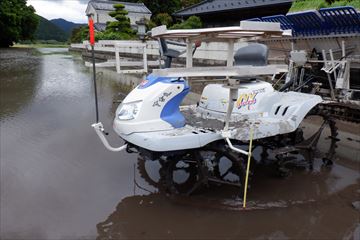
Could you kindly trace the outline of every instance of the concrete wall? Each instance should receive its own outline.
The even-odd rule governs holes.
[[[225,61],[227,56],[227,43],[216,43],[202,43],[201,47],[198,48],[194,56],[195,59],[206,60]],[[157,41],[147,41],[147,51],[148,55],[159,56],[159,46]],[[119,47],[120,53],[135,54],[142,54],[142,50],[131,46],[130,42],[128,47]],[[169,45],[170,48],[176,49],[180,51],[184,51],[186,47],[177,46],[173,45]],[[235,43],[235,49],[241,48],[239,47],[248,43],[246,43]],[[185,59],[185,53],[179,57]],[[134,41],[135,44],[138,41]]]
[[[352,67],[359,68],[360,60],[360,45],[358,43],[360,37],[324,38],[325,37],[317,39],[307,39],[305,38],[296,40],[294,46],[296,50],[304,49],[310,52],[315,47],[319,53],[323,49],[327,51],[331,49],[336,52],[334,54],[336,59],[340,58],[339,53],[341,53],[341,40],[344,40],[346,45],[347,54],[351,55],[347,57],[352,60]],[[224,65],[227,57],[227,43],[210,42],[212,43],[202,43],[201,47],[198,48],[194,56],[195,64],[199,63],[219,65]],[[269,46],[270,52],[269,61],[275,63],[283,63],[284,59],[288,58],[289,52],[291,48],[290,39],[278,39],[276,40],[268,40],[263,42]],[[142,49],[132,46],[132,43],[142,43],[139,41],[127,41],[127,47],[119,47],[119,52],[129,56],[136,55],[143,55]],[[147,41],[147,54],[157,57],[159,56],[159,46],[157,41]],[[176,49],[180,51],[184,51],[186,47],[182,47],[173,45],[169,45],[169,47]],[[236,43],[234,48],[235,50],[248,43]],[[177,61],[185,62],[185,57],[183,53]],[[71,45],[74,49],[78,48],[80,50],[83,45]]]
[[[213,43],[204,43],[199,47],[195,53],[194,58],[194,65],[198,64],[225,65],[227,56],[227,44],[225,43],[211,42]],[[143,50],[140,48],[132,46],[134,44],[141,43],[141,41],[126,41],[128,46],[124,47],[119,46],[119,53],[128,56],[142,56]],[[147,41],[147,54],[157,59],[159,55],[159,46],[158,41]],[[71,44],[71,50],[77,50],[86,49],[87,41],[82,44]],[[177,46],[173,45],[169,45],[169,47],[180,51],[184,51],[186,47]],[[175,61],[178,62],[185,63],[186,60],[185,53]],[[242,46],[248,43],[235,43],[235,51]],[[99,41],[96,46],[106,46],[105,42],[109,42],[109,41]],[[110,41],[111,43],[115,41]]]

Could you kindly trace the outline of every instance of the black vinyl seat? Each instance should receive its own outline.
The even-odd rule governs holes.
[[[234,66],[249,66],[247,65],[256,66],[266,66],[268,63],[268,57],[269,51],[267,46],[263,44],[257,43],[249,43],[249,44],[245,46],[240,48],[235,52],[234,59]],[[257,77],[255,76],[251,76],[253,77],[234,77],[234,79],[237,79],[243,81],[256,81]]]
[[[239,48],[236,52],[234,56],[234,61],[235,59],[234,65],[237,66],[244,65],[261,66],[265,66],[268,64],[268,60],[269,50],[267,46],[263,44],[257,43],[251,43],[246,46]]]

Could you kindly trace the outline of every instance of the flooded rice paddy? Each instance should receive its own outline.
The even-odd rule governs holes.
[[[341,141],[337,144],[337,162],[330,168],[322,168],[320,160],[315,161],[314,171],[296,169],[285,179],[272,176],[266,168],[258,168],[252,179],[248,199],[249,210],[242,210],[239,189],[227,187],[214,187],[191,197],[170,197],[158,192],[156,184],[144,176],[144,171],[155,178],[159,167],[149,162],[138,167],[139,156],[125,152],[113,153],[106,150],[90,126],[95,120],[94,103],[91,73],[84,65],[80,56],[70,54],[64,49],[0,49],[0,130],[1,184],[0,239],[7,239],[360,239],[360,210],[353,207],[360,198],[359,174],[360,152],[360,139],[359,126],[339,123]],[[122,144],[111,128],[114,111],[118,101],[143,78],[135,75],[117,75],[111,71],[100,70],[98,85],[101,120],[110,133],[109,138],[113,146]]]

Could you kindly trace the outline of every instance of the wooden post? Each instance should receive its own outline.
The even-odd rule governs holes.
[[[188,39],[187,38],[187,42],[186,45],[187,43],[186,56],[186,68],[189,68],[193,67],[193,63],[192,48],[192,42]]]
[[[147,45],[148,44],[144,43],[143,50],[143,68],[145,73],[149,72],[148,71],[147,55]]]
[[[116,65],[116,69],[117,73],[120,73],[121,72],[120,63],[119,49],[117,44],[115,44],[114,47],[115,47],[115,51]]]

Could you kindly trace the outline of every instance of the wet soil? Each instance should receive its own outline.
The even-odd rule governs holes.
[[[85,66],[79,56],[70,54],[63,49],[39,49],[39,53],[28,49],[0,49],[0,228],[0,239],[292,239],[360,239],[360,211],[351,204],[360,199],[360,158],[360,134],[358,125],[338,123],[340,133],[335,164],[331,168],[321,167],[321,159],[316,159],[314,170],[294,169],[286,179],[275,177],[268,168],[259,166],[251,180],[247,211],[242,208],[242,190],[231,187],[212,186],[190,197],[171,197],[159,192],[156,185],[148,183],[137,169],[138,154],[112,153],[105,149],[90,126],[95,120],[94,103],[91,72]],[[135,75],[119,75],[107,70],[100,70],[102,74],[98,81],[99,103],[101,120],[110,133],[109,140],[113,145],[119,145],[123,142],[113,133],[111,128],[114,111],[120,99],[144,77]],[[145,170],[151,175],[156,174],[158,168],[150,163]],[[316,121],[309,121],[307,127],[316,129]],[[326,145],[325,139],[321,144]]]

